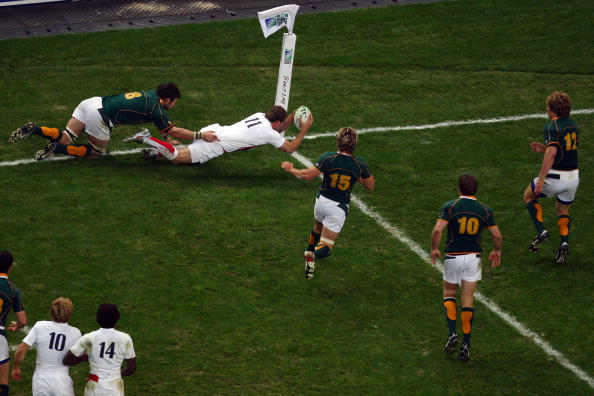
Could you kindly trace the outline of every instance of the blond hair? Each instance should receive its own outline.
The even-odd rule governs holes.
[[[337,136],[337,146],[340,151],[345,151],[350,153],[354,152],[357,146],[358,140],[358,136],[356,131],[350,127],[343,127],[338,131]]]
[[[50,311],[53,321],[60,323],[66,323],[70,318],[72,314],[73,309],[73,305],[72,301],[68,298],[63,297],[59,297],[53,301],[50,307]]]
[[[561,118],[568,117],[570,114],[572,102],[570,97],[565,93],[561,91],[553,91],[547,98],[546,102],[547,108]]]

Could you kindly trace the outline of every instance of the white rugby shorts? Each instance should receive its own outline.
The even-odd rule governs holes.
[[[0,335],[0,364],[4,364],[10,360],[8,346],[7,338],[4,336]]]
[[[77,107],[71,116],[85,124],[85,132],[90,135],[98,139],[107,141],[110,140],[110,128],[105,123],[98,110],[102,107],[102,97],[93,97],[82,101]]]
[[[192,164],[193,163],[203,164],[212,159],[222,155],[226,152],[221,145],[217,142],[207,142],[203,140],[195,140],[186,147],[190,150]],[[223,128],[218,124],[214,124],[207,126],[200,129],[200,132],[211,131],[216,132]]]
[[[32,395],[35,396],[58,395],[65,396],[74,396],[73,382],[71,378],[68,374],[58,374],[51,372],[46,373],[35,371],[32,381]]]
[[[453,255],[445,254],[443,280],[453,284],[461,284],[462,280],[469,282],[475,282],[482,279],[481,261],[480,254],[472,253],[473,254]]]
[[[339,207],[339,203],[320,195],[316,200],[314,208],[314,216],[317,221],[322,223],[324,227],[334,232],[340,232],[346,220],[346,211]]]
[[[554,177],[545,177],[545,179],[542,192],[540,196],[543,197],[556,197],[559,202],[566,205],[571,204],[574,200],[579,184],[579,171],[578,169],[570,171],[560,171],[551,169],[548,174]],[[539,178],[537,177],[533,179],[531,186],[532,190],[534,193],[534,188]]]
[[[84,396],[124,396],[124,382],[122,378],[117,378],[115,379],[99,379],[99,381],[88,380],[85,387]]]

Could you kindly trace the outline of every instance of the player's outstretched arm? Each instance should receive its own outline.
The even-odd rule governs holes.
[[[300,131],[298,135],[291,141],[285,140],[284,144],[278,148],[281,150],[288,153],[293,153],[300,145],[305,136],[313,124],[313,116],[311,113],[306,121],[302,122]]]
[[[294,122],[294,118],[295,112],[292,112],[292,113],[288,115],[286,119],[281,123],[281,130],[287,130]]]
[[[207,142],[211,142],[219,140],[217,136],[213,131],[197,132],[189,130],[184,128],[178,127],[173,127],[169,130],[169,134],[174,137],[180,139],[188,140],[192,140],[201,139]]]
[[[489,227],[491,233],[493,242],[493,249],[489,256],[489,260],[492,267],[498,267],[501,263],[501,251],[503,242],[503,238],[501,232],[497,226]]]
[[[322,173],[320,170],[313,166],[303,169],[299,169],[295,168],[291,162],[286,161],[281,163],[281,167],[287,172],[300,179],[305,180],[311,180],[318,176]]]

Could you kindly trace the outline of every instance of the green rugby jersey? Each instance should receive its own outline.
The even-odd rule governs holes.
[[[24,305],[23,305],[20,292],[16,286],[8,279],[8,274],[0,274],[0,326],[6,327],[6,319],[12,308],[16,312],[24,311]],[[6,336],[6,333],[4,329],[0,329],[0,334]]]
[[[365,179],[371,176],[368,166],[362,158],[353,155],[343,154],[336,152],[326,152],[320,156],[314,166],[323,173],[323,181],[318,194],[337,202],[344,204],[349,204],[351,193],[359,177]]]
[[[485,227],[492,227],[496,225],[492,210],[478,201],[475,197],[465,196],[460,196],[458,199],[452,200],[444,204],[439,219],[448,222],[448,235],[445,252],[451,254],[459,254],[482,253],[481,240],[481,233]]]
[[[556,170],[571,170],[578,169],[578,158],[579,130],[575,121],[568,117],[563,118],[556,118],[548,121],[544,128],[544,145],[554,145],[558,148],[552,168]]]
[[[131,92],[115,95],[111,95],[102,97],[103,113],[111,120],[114,125],[121,124],[131,124],[153,122],[156,128],[163,134],[167,134],[167,131],[175,125],[170,120],[164,107],[160,104],[159,99],[155,91],[142,91],[140,92]]]

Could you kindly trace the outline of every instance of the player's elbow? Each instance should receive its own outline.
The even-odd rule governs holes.
[[[62,361],[63,364],[67,366],[72,366],[76,364],[77,362],[77,360],[73,354],[69,351],[64,357]]]

